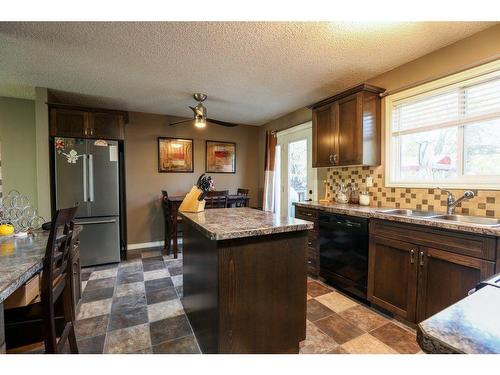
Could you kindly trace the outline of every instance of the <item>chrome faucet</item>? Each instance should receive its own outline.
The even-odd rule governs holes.
[[[471,199],[475,197],[475,196],[474,192],[469,190],[464,192],[462,196],[457,199],[455,197],[450,191],[439,188],[437,188],[446,193],[447,193],[447,212],[448,216],[453,214],[455,209],[463,200],[467,199]]]

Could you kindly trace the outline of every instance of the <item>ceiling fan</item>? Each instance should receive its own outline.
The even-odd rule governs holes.
[[[194,93],[193,98],[199,103],[194,107],[188,106],[194,112],[194,118],[192,119],[183,120],[171,123],[168,125],[170,126],[194,121],[194,125],[199,128],[204,128],[207,122],[223,126],[230,127],[234,127],[238,125],[238,124],[216,120],[214,119],[207,118],[207,108],[201,103],[207,99],[207,95],[200,93]]]

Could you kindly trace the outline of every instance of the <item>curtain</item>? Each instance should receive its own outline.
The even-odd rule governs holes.
[[[264,194],[263,199],[263,211],[269,211],[274,212],[274,205],[275,201],[274,199],[275,175],[274,177],[275,169],[275,155],[277,140],[276,133],[272,131],[267,131],[266,136],[265,164]]]

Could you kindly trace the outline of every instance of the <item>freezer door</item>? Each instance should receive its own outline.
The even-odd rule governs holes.
[[[90,216],[94,217],[101,216],[112,216],[119,215],[119,179],[118,156],[118,141],[110,141],[88,140],[87,145],[88,154],[89,188]]]
[[[80,258],[82,266],[87,266],[96,265],[119,262],[120,258],[119,217],[103,217],[101,218],[88,218],[75,220],[75,224],[83,225],[83,229],[80,235]]]
[[[86,146],[86,140],[70,138],[56,138],[55,145],[55,171],[56,209],[72,207],[79,205],[76,215],[78,217],[84,217],[89,215],[88,196],[88,173],[86,155],[87,157]]]

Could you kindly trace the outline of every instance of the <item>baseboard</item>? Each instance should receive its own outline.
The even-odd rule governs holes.
[[[127,251],[130,250],[142,249],[144,248],[163,247],[164,245],[164,241],[155,241],[153,242],[149,242],[132,244],[128,244],[127,247]],[[179,238],[178,239],[178,244],[182,244],[182,237],[181,237]]]
[[[164,241],[155,241],[153,242],[138,243],[132,244],[128,244],[127,246],[127,250],[133,250],[146,248],[159,247],[164,245]]]

